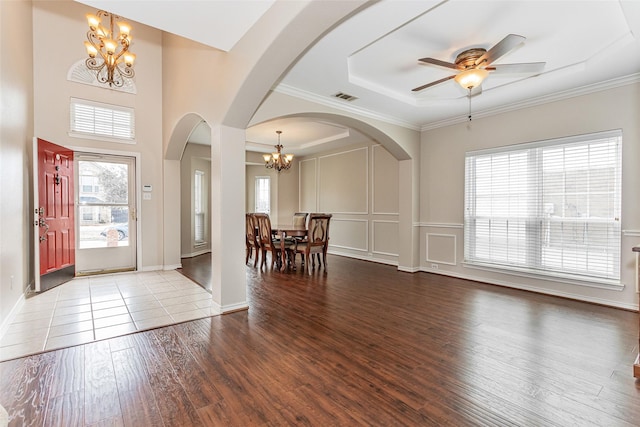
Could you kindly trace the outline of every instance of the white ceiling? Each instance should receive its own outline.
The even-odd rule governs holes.
[[[338,26],[307,51],[273,90],[420,130],[466,121],[470,102],[464,90],[451,80],[417,93],[410,91],[415,87],[451,75],[452,70],[418,62],[419,58],[430,57],[453,63],[457,54],[472,47],[490,48],[510,33],[525,36],[527,40],[494,63],[547,62],[544,71],[538,76],[493,74],[482,85],[483,92],[471,99],[472,114],[476,118],[500,112],[640,80],[640,0],[565,1],[521,0],[452,0],[446,1],[382,0],[363,10]],[[164,1],[151,13],[142,9],[143,1],[82,1],[100,7],[105,4],[122,6],[117,13],[143,23],[216,47],[208,24],[206,34],[189,34],[193,21],[206,15],[224,17],[227,23],[242,23],[244,32],[273,2],[243,1]],[[277,140],[276,130],[282,130],[282,143],[287,151],[299,155],[360,140],[360,136],[338,125],[297,118],[260,124],[247,130],[247,150],[269,152]],[[357,100],[343,101],[333,96],[340,92],[355,96]],[[247,16],[230,7],[231,3],[242,5],[241,10],[256,12]]]

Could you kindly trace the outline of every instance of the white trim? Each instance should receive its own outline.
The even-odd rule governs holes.
[[[174,270],[180,268],[182,268],[182,263],[178,264],[164,265],[162,269],[165,271]]]
[[[164,270],[164,266],[162,265],[154,265],[150,266],[145,266],[138,269],[137,271],[148,272],[153,271],[157,271]]]
[[[331,218],[334,223],[337,221],[348,222],[366,222],[365,245],[365,249],[351,247],[347,246],[329,244],[329,249],[330,247],[339,248],[359,251],[362,252],[369,252],[369,219],[362,219],[340,218]]]
[[[463,229],[465,225],[458,223],[435,223],[425,222],[421,222],[414,225],[420,227],[442,228],[448,228]]]
[[[371,253],[381,255],[399,257],[399,253],[392,253],[380,251],[375,251],[375,223],[386,223],[399,224],[399,221],[387,220],[371,220]]]
[[[19,314],[25,303],[26,298],[25,297],[24,290],[18,299],[9,312],[5,319],[0,326],[0,339],[5,335],[11,325],[18,314]]]
[[[566,298],[585,302],[589,302],[634,311],[638,311],[638,305],[609,300],[601,298],[584,296],[584,295],[558,291],[518,284],[511,282],[496,280],[490,280],[486,278],[446,271],[441,270],[435,271],[423,267],[419,271],[440,275],[478,282],[490,285],[494,285],[527,291],[553,296]]]
[[[640,237],[640,230],[622,230],[622,235],[625,237]]]
[[[196,256],[203,255],[207,253],[211,253],[211,249],[209,247],[208,249],[204,249],[187,254],[183,254],[182,253],[181,258],[191,258]]]
[[[547,95],[535,98],[531,98],[524,101],[500,106],[495,108],[482,111],[474,112],[474,119],[478,119],[497,115],[526,108],[547,104],[602,91],[633,84],[640,82],[640,73],[636,73],[629,75],[598,83]],[[426,131],[457,124],[467,122],[467,118],[461,116],[437,121],[426,124],[420,127],[420,131]]]
[[[135,161],[134,167],[135,171],[135,178],[136,220],[136,250],[135,271],[146,271],[141,269],[142,257],[142,207],[142,191],[138,191],[138,189],[142,188],[142,163],[141,158],[142,156],[140,152],[127,151],[107,149],[73,146],[69,146],[69,148],[74,151],[74,162],[75,160],[75,152],[79,152],[87,154],[109,155],[127,157],[133,157]]]
[[[32,219],[33,234],[34,254],[33,258],[34,262],[33,268],[34,276],[34,292],[41,292],[40,267],[40,261],[39,236],[40,238],[38,209],[39,207],[39,181],[38,138],[33,136],[32,147],[32,170],[33,190],[33,211],[31,212],[33,220]]]
[[[621,291],[626,287],[623,283],[611,281],[607,281],[604,279],[594,279],[593,281],[576,277],[572,277],[568,275],[564,277],[555,275],[538,274],[534,272],[523,271],[512,269],[494,267],[486,265],[463,262],[462,265],[469,268],[487,271],[502,274],[511,275],[541,280],[550,281],[574,285],[608,290]]]
[[[374,262],[387,265],[398,266],[398,262],[397,261],[371,257],[365,256],[361,256],[354,254],[333,250],[332,251],[331,246],[328,251],[329,254],[350,258]]]
[[[379,212],[375,211],[375,151],[376,148],[380,147],[385,148],[380,144],[372,145],[371,162],[371,215],[390,215],[399,216],[399,212],[392,213],[390,212]],[[394,158],[394,160],[398,160]]]
[[[345,101],[339,101],[336,99],[319,95],[283,84],[280,84],[274,88],[274,91],[300,99],[307,100],[319,104],[331,107],[344,112],[348,112],[399,126],[405,128],[417,131],[420,131],[420,126],[389,115],[384,115],[358,107],[352,104],[346,104]]]
[[[408,122],[399,118],[374,112],[334,99],[298,89],[284,84],[279,84],[273,91],[330,107],[340,111],[359,115],[421,132],[452,125],[467,122],[467,117],[462,115],[452,118],[440,120],[425,124]],[[514,103],[483,111],[474,112],[474,119],[492,116],[508,112],[550,103],[633,84],[640,82],[640,73],[635,73],[630,75],[569,90],[529,99],[521,102]]]
[[[402,272],[413,273],[419,272],[421,271],[420,267],[414,267],[398,266],[398,270]]]
[[[353,212],[331,211],[334,214],[361,215],[368,215],[369,205],[369,146],[338,152],[318,157],[317,180],[317,195],[318,201],[317,205],[320,211],[326,211],[320,204],[320,184],[321,180],[320,167],[320,161],[321,159],[340,155],[361,150],[365,150],[365,171],[366,175],[365,180],[365,202],[366,210],[363,212]]]
[[[217,303],[214,300],[211,307],[212,313],[215,309],[219,314],[224,314],[244,310],[248,310],[249,306],[247,302],[243,302],[221,306]]]
[[[457,264],[457,236],[452,234],[427,233],[425,235],[425,262],[431,262],[441,264],[456,266]],[[429,258],[429,236],[453,237],[454,245],[454,259],[453,263],[446,261],[438,260]]]
[[[106,142],[124,144],[132,145],[136,145],[137,141],[134,139],[120,139],[106,136],[102,136],[88,133],[74,132],[71,131],[67,133],[69,137],[82,139],[102,141]]]

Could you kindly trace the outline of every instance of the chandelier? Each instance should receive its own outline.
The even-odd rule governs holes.
[[[263,156],[265,163],[265,168],[272,168],[279,172],[282,170],[288,170],[291,166],[294,155],[292,154],[288,154],[282,155],[281,151],[283,147],[280,143],[280,136],[282,132],[279,130],[275,132],[278,134],[278,143],[275,147],[277,151],[273,153],[269,154],[264,154]]]
[[[84,63],[91,70],[95,71],[98,82],[111,86],[122,87],[126,78],[133,78],[135,73],[132,67],[136,56],[129,51],[131,26],[127,22],[120,21],[120,17],[105,11],[99,10],[95,15],[91,14],[86,15],[90,30],[87,33],[87,39],[84,43],[89,56]],[[108,28],[102,25],[102,18],[109,22]],[[118,32],[114,32],[114,23],[118,28]]]

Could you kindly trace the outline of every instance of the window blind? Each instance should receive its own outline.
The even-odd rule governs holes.
[[[465,181],[464,256],[467,263],[582,279],[599,279],[620,280],[621,220],[621,131],[612,131],[466,153],[465,162]]]
[[[74,132],[115,138],[119,139],[132,140],[135,138],[135,129],[134,110],[130,108],[110,105],[72,98],[70,106],[70,126],[71,132]]]

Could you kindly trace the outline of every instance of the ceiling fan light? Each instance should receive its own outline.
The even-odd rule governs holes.
[[[481,69],[470,69],[461,72],[455,76],[454,80],[462,87],[466,90],[472,89],[480,85],[483,81],[488,75],[488,71]]]

